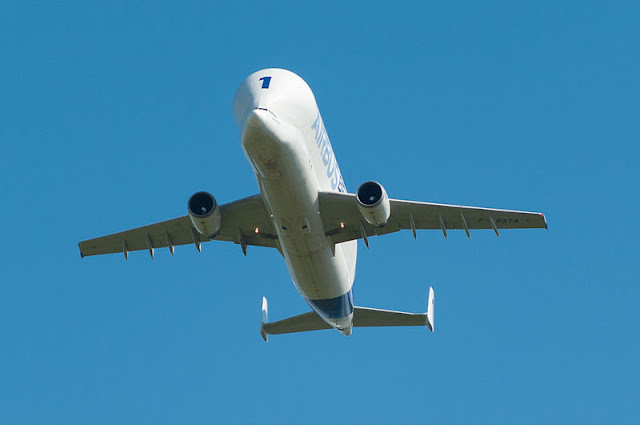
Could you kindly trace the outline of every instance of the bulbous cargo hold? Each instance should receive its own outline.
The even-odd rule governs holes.
[[[373,181],[369,181],[360,185],[356,193],[356,197],[359,209],[364,219],[370,224],[379,227],[385,226],[390,216],[390,203],[386,192],[382,185]]]
[[[203,235],[211,238],[218,234],[221,226],[221,218],[220,209],[214,197],[207,192],[197,192],[188,200],[188,213],[192,223],[196,230]]]

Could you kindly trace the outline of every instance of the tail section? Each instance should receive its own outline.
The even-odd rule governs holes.
[[[268,334],[265,332],[264,327],[265,325],[268,321],[268,303],[266,297],[263,297],[262,303],[261,322],[260,332],[263,339],[266,343],[268,340]]]
[[[355,307],[354,312],[353,327],[376,327],[399,326],[427,326],[432,333],[434,329],[434,292],[430,286],[427,313],[411,313],[396,311],[359,307]]]
[[[430,331],[434,332],[434,289],[430,287],[429,292],[427,313],[414,313],[359,307],[354,307],[353,318],[353,327],[377,327],[400,326],[427,326]],[[313,312],[311,312],[275,322],[268,323],[267,302],[263,297],[262,310],[261,336],[266,342],[269,334],[275,334],[294,333],[333,328]]]
[[[429,291],[428,304],[426,316],[427,318],[427,325],[430,331],[433,332],[434,330],[434,292],[432,287],[430,287]]]

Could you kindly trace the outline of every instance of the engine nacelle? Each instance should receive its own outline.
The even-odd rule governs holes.
[[[210,194],[206,192],[197,192],[188,200],[188,213],[193,225],[198,232],[207,237],[212,237],[218,234],[221,226],[221,218],[220,209],[214,197]]]
[[[389,199],[385,190],[379,183],[373,181],[369,181],[360,185],[356,193],[358,207],[364,219],[370,224],[379,227],[383,227],[387,222],[390,216],[390,204]]]

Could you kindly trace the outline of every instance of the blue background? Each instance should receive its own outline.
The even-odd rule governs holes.
[[[2,234],[0,288],[0,424],[328,423],[521,423],[639,424],[638,257],[638,184],[640,7],[636,1],[596,2],[420,2],[395,5],[385,2],[206,2],[40,2],[7,0],[0,7],[0,189]],[[258,191],[242,151],[230,108],[234,92],[246,75],[265,67],[285,67],[301,75],[313,89],[349,191],[370,178],[380,181],[394,198],[545,212],[551,230],[503,231],[499,240],[491,231],[451,232],[447,241],[439,231],[421,232],[415,242],[409,231],[371,240],[370,251],[362,243],[354,292],[357,305],[424,312],[429,284],[436,290],[436,333],[420,329],[356,329],[350,338],[328,331],[272,337],[266,345],[258,335],[261,296],[268,296],[272,320],[308,311],[276,250],[250,247],[247,259],[236,244],[207,243],[199,255],[193,246],[177,247],[175,258],[162,249],[153,262],[146,252],[79,259],[78,241],[186,214],[186,199],[197,190],[209,190],[222,204]]]

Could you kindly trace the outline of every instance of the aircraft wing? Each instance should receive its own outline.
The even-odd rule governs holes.
[[[85,241],[79,243],[81,257],[112,253],[124,253],[126,259],[129,251],[148,250],[152,256],[154,248],[168,247],[173,254],[173,247],[177,245],[194,244],[200,251],[200,243],[210,241],[208,237],[202,235],[193,227],[190,217],[186,215],[181,217]],[[243,250],[246,254],[246,245],[252,245],[278,248],[277,236],[268,212],[260,195],[255,195],[220,206],[221,218],[221,227],[219,233],[212,239],[232,242],[243,245]],[[254,232],[257,227],[260,233]]]
[[[547,228],[546,218],[541,213],[461,206],[390,199],[391,214],[387,224],[380,228],[368,224],[362,217],[357,205],[356,195],[333,192],[320,192],[319,197],[319,207],[325,229],[325,233],[335,244],[351,240],[377,235],[382,235],[399,231],[403,229],[412,229],[415,237],[415,230],[422,229],[439,229],[447,236],[447,229],[463,229],[469,237],[469,229],[493,229],[495,233],[499,235],[499,229],[536,228]]]

